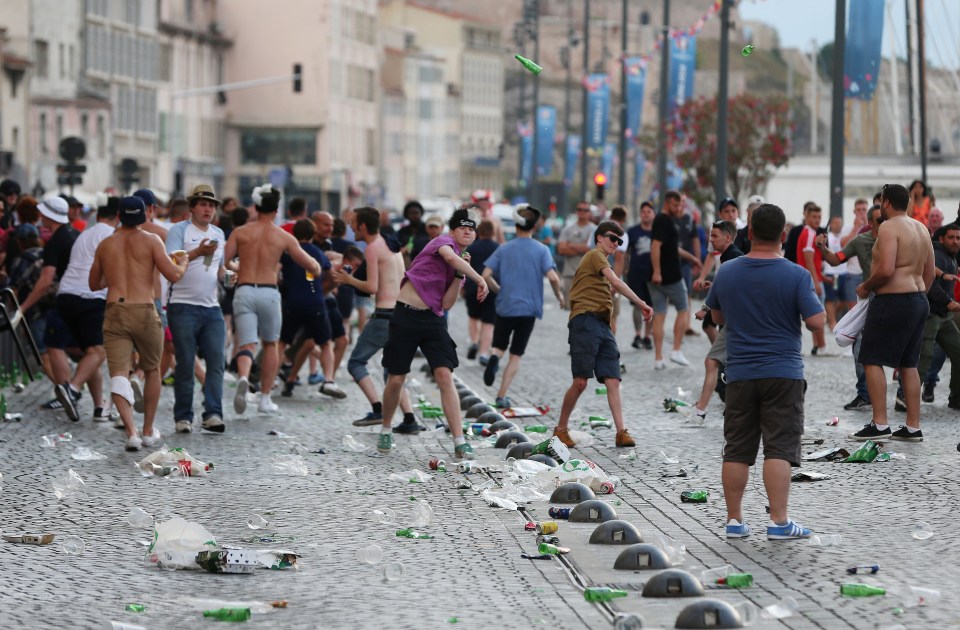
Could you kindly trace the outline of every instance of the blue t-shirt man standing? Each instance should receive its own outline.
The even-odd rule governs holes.
[[[781,208],[766,203],[754,211],[750,227],[751,253],[725,263],[718,272],[706,300],[715,322],[725,326],[727,336],[726,397],[722,477],[727,511],[726,538],[744,538],[752,531],[742,517],[741,503],[749,476],[749,469],[755,462],[761,438],[764,446],[764,481],[769,498],[770,520],[767,529],[768,540],[787,540],[810,537],[811,531],[794,523],[787,515],[791,468],[800,466],[802,435],[804,431],[804,392],[801,321],[812,331],[821,330],[825,322],[824,308],[818,300],[809,272],[779,256],[784,235],[785,218]]]
[[[500,246],[486,259],[482,277],[496,290],[496,321],[494,326],[491,355],[484,371],[484,382],[489,386],[493,386],[499,365],[499,361],[509,346],[510,356],[496,399],[497,407],[505,408],[513,405],[506,393],[516,373],[537,319],[543,317],[543,276],[547,277],[562,308],[563,304],[562,286],[553,258],[548,247],[532,238],[532,233],[541,217],[541,210],[527,205],[516,211],[516,238]]]

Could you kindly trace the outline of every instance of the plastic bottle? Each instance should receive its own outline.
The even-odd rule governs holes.
[[[695,490],[693,491],[683,491],[681,494],[681,502],[686,503],[706,503],[709,495],[709,492],[705,490]]]
[[[521,64],[524,68],[535,75],[539,75],[542,71],[542,67],[530,60],[516,53],[515,57]]]
[[[910,593],[904,601],[904,606],[909,607],[924,605],[933,605],[938,603],[941,598],[941,593],[937,590],[919,587],[909,586]]]
[[[878,587],[866,584],[852,583],[848,583],[840,585],[840,594],[849,597],[860,597],[881,596],[886,594],[886,590],[882,587]]]
[[[220,609],[204,611],[202,615],[206,618],[214,618],[223,621],[248,621],[251,616],[251,612],[249,608],[222,608]]]
[[[618,598],[627,597],[628,593],[623,590],[615,589],[608,587],[593,587],[584,590],[584,597],[587,601],[594,602],[606,602]]]

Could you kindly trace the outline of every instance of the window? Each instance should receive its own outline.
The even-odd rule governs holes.
[[[429,120],[433,119],[433,102],[428,99],[419,99],[419,118],[422,120]]]
[[[66,73],[65,45],[61,43],[59,45],[59,76],[61,79],[66,77]]]
[[[37,39],[34,44],[35,48],[34,53],[37,77],[44,79],[48,77],[48,44],[46,41]]]
[[[41,154],[47,155],[49,151],[47,141],[47,118],[46,113],[40,113],[39,118],[39,141]]]
[[[158,74],[157,79],[162,82],[170,82],[172,77],[172,44],[159,44]]]
[[[72,78],[75,76],[75,49],[72,43],[69,47],[69,53],[68,76]]]
[[[184,0],[184,20],[189,23],[193,21],[194,5],[193,0]]]
[[[99,158],[105,158],[106,142],[106,137],[105,120],[103,115],[98,115],[97,120],[97,154]]]
[[[64,136],[63,131],[63,115],[59,113],[56,117],[56,137],[58,145]]]
[[[368,165],[375,165],[375,146],[376,146],[374,130],[372,129],[365,129],[366,149],[366,159],[365,163]]]
[[[241,164],[315,164],[317,136],[316,129],[289,129],[249,128],[241,132]]]
[[[81,115],[81,138],[87,143],[89,136],[89,119],[88,114],[85,113]]]

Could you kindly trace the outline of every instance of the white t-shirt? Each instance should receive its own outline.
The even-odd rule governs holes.
[[[100,243],[114,233],[115,228],[107,223],[98,222],[80,234],[74,243],[67,268],[62,276],[57,294],[66,294],[75,295],[85,299],[106,299],[107,289],[92,291],[89,286],[89,275],[94,259],[96,250]]]
[[[831,266],[825,261],[823,261],[823,271],[824,275],[836,276],[848,274],[848,263],[845,262],[835,266]],[[827,247],[832,252],[837,252],[842,249],[841,241],[842,235],[838,235],[828,231],[827,236]]]
[[[848,275],[849,274],[862,274],[862,269],[858,258],[855,256],[847,260],[846,265]],[[848,223],[841,228],[840,239],[842,239],[849,235],[853,228],[853,225]],[[830,249],[835,252],[839,250]]]
[[[200,256],[190,261],[184,276],[171,287],[168,304],[180,303],[208,307],[219,306],[217,289],[219,268],[222,266],[225,241],[223,230],[211,224],[205,232],[192,223],[192,219],[176,223],[170,228],[166,241],[166,250],[169,254],[177,250],[191,251],[197,248],[203,240],[217,240],[217,248],[206,265],[205,257]]]

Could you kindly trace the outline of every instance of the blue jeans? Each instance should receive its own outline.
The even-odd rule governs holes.
[[[936,384],[940,382],[939,374],[943,367],[948,354],[939,344],[935,344],[932,357],[931,363],[926,375],[922,377],[923,383],[929,383]]]
[[[369,375],[367,367],[368,361],[385,346],[389,337],[389,319],[371,318],[367,322],[363,330],[356,341],[348,362],[348,371],[355,382],[359,383],[364,378]]]
[[[219,306],[211,307],[175,303],[167,305],[167,315],[175,349],[176,362],[174,391],[175,395],[174,420],[193,422],[194,361],[198,351],[206,363],[206,377],[203,389],[204,399],[203,419],[215,415],[222,418],[222,405],[224,361],[225,328],[223,316]]]

